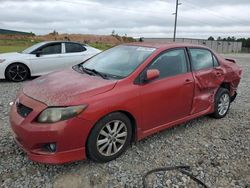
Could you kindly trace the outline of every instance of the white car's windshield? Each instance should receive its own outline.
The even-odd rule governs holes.
[[[90,70],[94,70],[104,74],[121,78],[127,77],[130,74],[141,64],[157,49],[153,48],[136,46],[121,45],[116,47],[115,47],[108,50],[92,58],[83,64],[83,68]]]
[[[21,53],[28,54],[29,54],[44,44],[45,44],[45,42],[42,42],[38,43],[28,48],[21,52]]]

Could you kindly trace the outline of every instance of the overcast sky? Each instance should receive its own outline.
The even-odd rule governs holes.
[[[0,28],[33,32],[37,34],[45,34],[55,30],[61,33],[103,34],[111,34],[112,30],[121,35],[125,34],[135,37],[173,37],[174,18],[175,6],[175,0],[39,0],[0,0]],[[212,35],[216,38],[219,36],[225,37],[229,36],[242,37],[250,37],[250,0],[179,0],[181,4],[179,7],[179,12],[177,32],[177,37],[198,38],[207,38]]]

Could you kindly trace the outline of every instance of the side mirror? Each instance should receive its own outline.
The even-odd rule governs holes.
[[[35,52],[36,57],[40,57],[42,53],[42,51],[40,50]]]
[[[156,69],[150,69],[146,71],[146,77],[145,81],[149,82],[150,81],[155,80],[153,79],[159,78],[160,74],[160,71]]]

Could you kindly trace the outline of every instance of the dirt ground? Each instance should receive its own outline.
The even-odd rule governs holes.
[[[115,45],[125,42],[131,42],[135,41],[133,38],[129,37],[123,37],[116,35],[110,36],[112,35],[100,35],[80,34],[65,34],[51,33],[51,34],[36,36],[15,35],[1,35],[0,33],[0,39],[3,40],[24,40],[28,39],[33,40],[44,41],[63,40],[67,40],[80,42],[87,43],[102,43],[106,44]]]

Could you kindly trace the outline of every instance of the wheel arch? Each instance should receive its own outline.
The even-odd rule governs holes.
[[[119,112],[124,114],[130,119],[132,127],[132,138],[131,142],[135,142],[137,139],[137,122],[135,118],[130,112],[122,110],[118,111],[115,112]]]
[[[230,93],[230,83],[228,82],[223,82],[220,86],[220,88],[224,88],[228,90]]]
[[[218,103],[220,99],[220,98],[225,91],[227,92],[229,96],[229,101],[230,99],[230,94],[228,89],[224,87],[219,87],[215,95],[214,109],[213,113],[212,113],[209,115],[217,119],[219,119],[225,117],[230,107],[230,100],[229,103],[228,108],[225,114],[223,115],[219,114],[218,109]]]
[[[4,73],[5,79],[7,79],[6,74],[7,69],[12,65],[15,64],[20,64],[26,67],[27,68],[29,73],[29,78],[31,75],[31,70],[28,65],[22,62],[17,61],[15,62],[9,63],[6,67]]]
[[[132,128],[132,137],[131,142],[135,142],[137,139],[137,123],[136,118],[132,115],[133,114],[125,110],[114,110],[116,111],[112,111],[103,115],[99,118],[98,119],[94,124],[90,131],[86,140],[85,146],[87,144],[90,134],[93,130],[93,129],[98,122],[102,119],[110,114],[115,113],[121,113],[127,116],[131,122]]]

